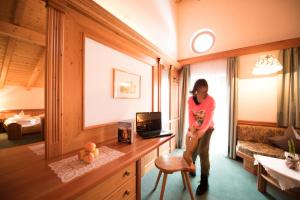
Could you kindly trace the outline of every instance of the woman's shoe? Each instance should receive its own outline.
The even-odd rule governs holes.
[[[200,183],[197,188],[196,193],[197,195],[201,195],[207,192],[208,188],[208,177],[206,176],[202,176],[201,174],[201,179]]]

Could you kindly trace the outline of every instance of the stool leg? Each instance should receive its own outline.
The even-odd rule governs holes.
[[[186,171],[184,172],[183,172],[187,183],[189,192],[192,200],[195,200],[194,194],[193,194],[190,181],[189,176]]]
[[[183,170],[182,172],[181,170],[182,179],[184,187],[185,190],[186,188],[186,180],[184,174]]]
[[[162,188],[160,196],[160,200],[164,200],[163,199],[165,188],[166,182],[168,174],[166,173],[164,173],[163,181],[162,186]]]
[[[160,170],[157,178],[155,186],[153,190],[156,190],[158,184],[162,173],[162,171]]]

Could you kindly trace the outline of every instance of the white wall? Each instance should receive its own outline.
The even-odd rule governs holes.
[[[256,61],[259,56],[267,54],[271,54],[278,58],[279,51],[273,51],[269,52],[266,52],[255,54],[246,55],[239,58],[239,70],[238,93],[238,120],[254,121],[269,122],[276,122],[277,108],[277,90],[278,78],[277,74],[273,75],[265,76],[256,76],[252,75],[252,69]]]
[[[155,45],[165,53],[171,57],[176,60],[177,58],[177,9],[176,5],[173,0],[107,0],[93,0],[129,26],[144,37]]]
[[[19,86],[10,86],[6,85],[3,89],[0,89],[0,110],[4,110],[25,109],[43,109],[44,107],[44,100],[45,92],[44,88],[40,88],[32,87],[31,90],[27,90],[25,87]]]
[[[217,52],[260,44],[300,37],[300,28],[299,24],[300,18],[300,0],[199,0],[184,0],[179,3],[178,12],[178,43],[179,59],[187,58]],[[192,34],[202,28],[210,28],[216,33],[216,40],[214,45],[211,50],[206,53],[200,54],[193,53],[190,47],[190,41]]]
[[[151,111],[152,93],[152,70],[151,66],[145,64],[135,59],[86,37],[85,44],[85,64],[84,68],[85,73],[84,82],[84,117],[85,121],[84,123],[85,127],[123,120],[131,119],[135,118],[135,113],[143,111],[147,112]],[[113,67],[127,72],[136,74],[141,76],[141,98],[137,99],[113,99]]]

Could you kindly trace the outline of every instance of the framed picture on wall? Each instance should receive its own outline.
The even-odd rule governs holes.
[[[113,69],[113,98],[131,98],[133,99],[140,98],[140,92],[141,76],[123,71],[118,69]]]

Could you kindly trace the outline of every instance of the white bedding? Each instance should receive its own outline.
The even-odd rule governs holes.
[[[12,123],[17,123],[21,125],[23,126],[21,127],[26,127],[33,126],[39,124],[40,124],[41,120],[40,116],[21,115],[14,115],[13,117],[7,118],[4,122],[5,125],[7,126]]]

